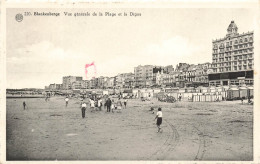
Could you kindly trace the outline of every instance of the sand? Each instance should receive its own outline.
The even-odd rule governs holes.
[[[206,161],[210,160],[233,161],[248,161],[253,160],[253,106],[243,104],[239,101],[228,102],[190,102],[186,101],[173,103],[158,102],[155,98],[151,101],[142,102],[136,99],[128,100],[128,104],[127,109],[122,109],[122,113],[107,113],[102,106],[102,111],[98,111],[91,113],[89,107],[86,112],[86,118],[82,120],[79,100],[75,99],[71,99],[67,108],[65,106],[64,97],[53,97],[47,102],[42,98],[31,98],[7,99],[7,160],[119,160],[165,160]],[[162,133],[157,133],[157,128],[154,120],[156,111],[153,115],[149,110],[151,106],[156,107],[162,107],[163,116]],[[26,101],[28,108],[23,110],[22,101]]]

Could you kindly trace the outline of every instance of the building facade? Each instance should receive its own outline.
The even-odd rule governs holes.
[[[232,21],[228,27],[226,36],[224,38],[213,40],[212,45],[213,45],[212,62],[212,67],[213,73],[209,75],[209,83],[211,86],[224,85],[239,85],[243,84],[252,85],[253,83],[253,79],[254,57],[254,31],[240,34],[238,32],[238,28],[234,21]]]
[[[139,87],[147,87],[152,85],[153,83],[154,76],[155,76],[155,80],[156,80],[156,76],[154,75],[153,70],[154,66],[152,65],[146,65],[142,66],[140,65],[134,68],[135,87],[141,88]]]
[[[63,89],[72,89],[72,83],[76,82],[77,81],[82,81],[82,77],[74,76],[67,76],[63,77],[63,82],[62,83]]]

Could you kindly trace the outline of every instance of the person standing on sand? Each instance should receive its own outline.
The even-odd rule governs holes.
[[[126,110],[127,103],[127,99],[124,100],[124,106]]]
[[[116,104],[118,111],[119,112],[121,112],[122,107],[122,103],[120,99],[120,97],[117,102],[117,106]]]
[[[111,102],[110,98],[108,98],[106,104],[107,108],[107,112],[110,112],[111,108],[111,106],[112,102]]]
[[[85,118],[85,113],[87,105],[84,101],[81,106],[82,116],[82,118]]]
[[[107,98],[105,98],[104,101],[105,102],[104,105],[104,111],[107,107],[106,102],[107,104]]]
[[[114,100],[112,100],[111,108],[112,112],[113,113],[114,113],[115,105]]]
[[[23,105],[25,111],[26,104],[24,100]]]
[[[102,103],[102,100],[103,99],[99,98],[97,104],[98,102],[98,107],[101,112]]]
[[[91,99],[90,98],[90,103],[91,111],[92,113],[95,109],[95,101]]]
[[[67,108],[68,104],[69,98],[67,96],[65,99],[66,105]]]
[[[161,128],[160,126],[162,123],[162,111],[160,110],[162,110],[159,106],[157,114],[155,118],[155,121],[157,118],[157,124],[156,122],[158,129],[157,133],[160,132]]]

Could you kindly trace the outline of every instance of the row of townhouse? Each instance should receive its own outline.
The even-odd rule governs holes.
[[[114,77],[106,77],[100,76],[102,77],[93,78],[90,80],[83,80],[83,78],[78,76],[64,76],[63,79],[63,83],[59,85],[61,86],[59,87],[54,87],[53,84],[49,84],[51,85],[44,88],[47,89],[57,90],[62,89],[96,89],[94,88],[105,89],[124,88],[133,88],[134,86],[134,74],[132,73],[121,73]],[[55,86],[57,85],[56,83]]]
[[[163,71],[159,72],[159,70],[156,75],[156,85],[159,86],[163,86],[180,87],[203,86],[207,86],[208,84],[208,74],[212,71],[211,68],[211,64],[209,63],[207,63],[195,65],[194,64],[190,65],[186,63],[181,63],[177,65],[175,71],[164,73]]]

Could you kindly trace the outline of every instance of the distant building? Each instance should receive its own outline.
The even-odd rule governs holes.
[[[116,81],[115,86],[117,88],[132,88],[134,85],[134,74],[132,73],[120,73],[122,74],[118,74],[115,78]]]
[[[71,89],[81,89],[83,81],[83,80],[79,81],[76,81],[72,82],[71,87]]]
[[[106,87],[110,89],[113,89],[115,86],[115,77],[109,77],[106,83]]]
[[[81,84],[81,88],[84,89],[89,89],[90,87],[90,80],[82,80]]]
[[[62,82],[63,89],[72,89],[72,85],[73,83],[78,81],[82,81],[83,78],[82,77],[74,76],[66,76],[64,77],[63,78],[63,84]],[[74,86],[76,85],[75,83]]]
[[[179,63],[178,65],[177,63],[175,70],[177,72],[179,72],[184,71],[182,72],[187,71],[187,69],[188,69],[190,65],[186,63]]]
[[[231,22],[227,29],[227,33],[225,37],[220,39],[214,40],[212,42],[213,47],[212,60],[212,66],[213,72],[209,76],[209,81],[210,85],[216,86],[221,85],[239,85],[243,84],[252,85],[253,83],[254,53],[254,31],[240,34],[237,32],[238,28],[234,21]]]
[[[50,90],[58,90],[62,89],[62,84],[57,84],[53,83],[55,84],[50,84],[48,88]]]
[[[168,73],[174,71],[172,65],[164,67],[162,66],[146,65],[142,66],[140,65],[134,68],[134,77],[135,81],[134,83],[135,87],[151,87],[157,85],[156,80],[157,74],[162,72],[164,73]]]

